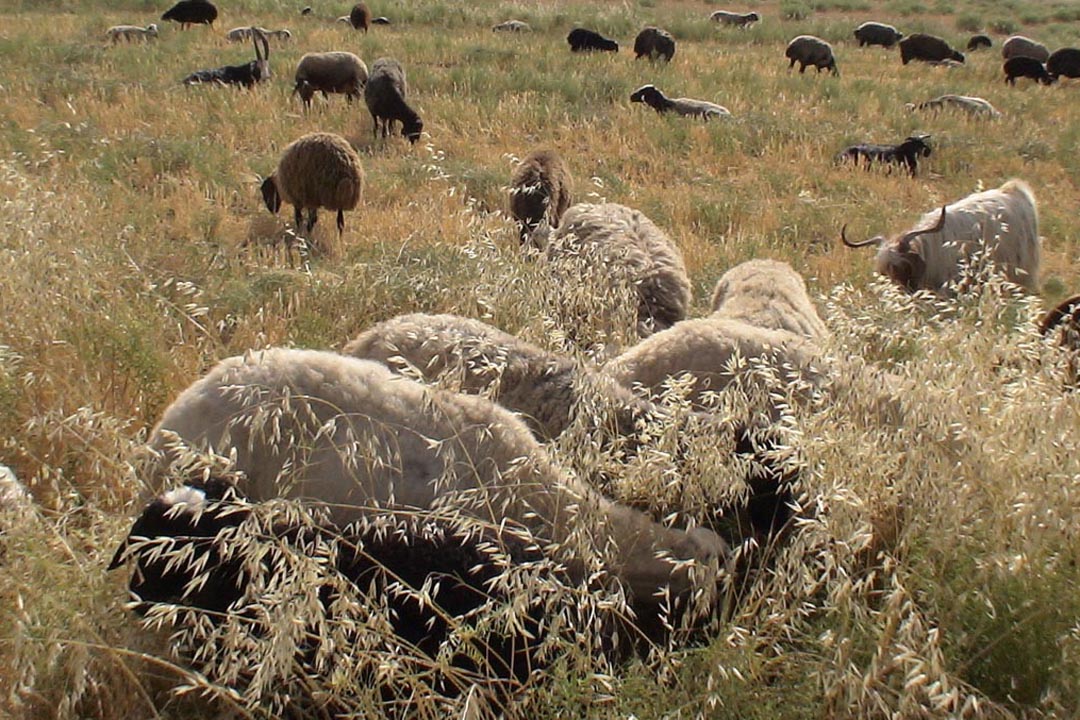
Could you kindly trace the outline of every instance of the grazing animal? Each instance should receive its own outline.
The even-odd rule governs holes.
[[[181,0],[162,15],[161,19],[180,23],[182,29],[186,29],[192,24],[204,24],[212,26],[218,15],[218,10],[209,0]]]
[[[993,46],[993,41],[989,36],[981,34],[971,36],[965,48],[969,51],[974,51],[985,48],[989,48]]]
[[[643,103],[651,107],[659,113],[673,112],[679,115],[697,117],[707,120],[713,117],[730,117],[731,113],[724,107],[707,101],[685,98],[669,98],[652,84],[640,87],[631,94],[630,101]]]
[[[249,27],[239,27],[229,30],[226,34],[226,39],[230,42],[238,42],[253,38],[253,31],[257,28]],[[288,29],[270,30],[259,27],[258,31],[262,32],[267,38],[275,38],[279,40],[287,41],[291,39],[292,33]]]
[[[1056,79],[1063,76],[1067,78],[1080,78],[1080,49],[1072,48],[1062,48],[1053,52],[1050,56],[1046,64],[1046,69],[1049,74]]]
[[[300,96],[305,107],[310,107],[315,92],[322,92],[325,98],[330,93],[345,94],[348,103],[361,97],[368,78],[368,70],[366,64],[353,53],[340,51],[304,54],[298,63],[294,77],[293,94]]]
[[[303,16],[308,16],[313,14],[313,9],[309,6],[305,6],[305,7],[301,9],[301,13],[299,13]]]
[[[572,200],[572,177],[566,164],[556,151],[549,149],[541,149],[530,152],[514,170],[510,180],[509,201],[510,213],[520,226],[520,240],[522,245],[528,243],[543,222],[550,228],[557,228],[564,212],[570,207]]]
[[[663,29],[649,26],[645,28],[637,35],[634,45],[635,59],[646,57],[651,60],[662,59],[667,62],[671,62],[676,50],[675,40],[669,32]]]
[[[327,352],[275,348],[226,359],[182,393],[166,410],[150,438],[147,486],[156,494],[191,456],[190,451],[211,448],[230,457],[230,470],[241,473],[237,491],[257,502],[283,497],[302,499],[325,510],[339,528],[385,506],[452,512],[494,524],[519,523],[544,542],[562,543],[570,552],[612,548],[611,568],[643,603],[657,602],[656,593],[666,587],[678,596],[698,586],[685,561],[708,573],[728,552],[720,537],[700,527],[686,532],[659,525],[635,510],[612,503],[554,464],[520,419],[486,399],[433,389],[396,375],[381,364]]]
[[[133,42],[146,41],[158,37],[159,33],[157,25],[152,23],[144,27],[129,25],[121,25],[110,27],[106,32],[106,37],[114,44],[122,41]]]
[[[593,51],[601,51],[618,52],[619,46],[617,42],[607,38],[592,30],[581,28],[576,28],[569,33],[567,37],[567,41],[572,52]]]
[[[1050,52],[1046,46],[1030,38],[1019,35],[1014,35],[1006,39],[1002,46],[1002,59],[1006,60],[1017,57],[1025,57],[1034,59],[1045,64],[1050,56]]]
[[[354,210],[362,197],[364,174],[360,158],[347,140],[336,134],[317,132],[305,135],[288,145],[284,150],[275,172],[262,182],[261,191],[265,206],[276,215],[284,201],[293,205],[296,231],[300,232],[302,225],[302,211],[307,209],[308,215],[305,232],[310,234],[317,220],[317,209],[337,210],[337,228],[340,236],[344,228],[344,210]]]
[[[270,48],[266,36],[257,28],[251,28],[251,34],[255,50],[256,59],[245,64],[225,66],[217,68],[197,71],[184,78],[183,83],[187,85],[205,83],[214,83],[222,85],[240,85],[250,89],[261,82],[270,78],[271,74],[269,63]],[[263,49],[260,55],[260,43]]]
[[[492,32],[531,32],[532,28],[528,23],[519,20],[511,19],[497,24],[492,27]]]
[[[831,70],[834,75],[839,76],[839,72],[831,45],[820,38],[808,35],[800,35],[790,41],[785,51],[785,57],[789,59],[789,71],[797,61],[800,65],[800,74],[804,73],[807,66],[815,66],[819,73],[824,69]]]
[[[943,294],[959,278],[964,265],[970,262],[976,253],[984,253],[983,261],[992,261],[1004,272],[1008,280],[1032,292],[1037,290],[1041,254],[1036,203],[1030,187],[1022,180],[1012,179],[997,188],[973,194],[924,215],[913,229],[892,237],[877,236],[856,244],[847,240],[844,226],[841,232],[842,242],[850,248],[877,245],[876,271],[910,291],[924,289]]]
[[[856,164],[863,160],[867,169],[875,162],[897,164],[905,164],[913,177],[916,175],[919,156],[927,157],[931,155],[931,148],[927,143],[928,135],[918,135],[909,137],[899,144],[889,145],[862,143],[851,146],[842,151],[838,156],[839,161],[849,160]]]
[[[10,468],[4,465],[0,465],[0,559],[3,558],[4,551],[3,540],[5,532],[15,526],[33,512],[34,502],[31,494]]]
[[[1002,115],[990,102],[978,97],[946,94],[918,104],[907,104],[910,110],[931,110],[938,111],[948,109],[956,109],[975,117],[984,117],[997,118]]]
[[[344,15],[346,16],[341,16],[335,19],[335,23],[342,24],[346,24],[351,25],[351,19],[349,15]]]
[[[1023,56],[1016,56],[1005,61],[1003,65],[1003,71],[1005,75],[1005,84],[1015,85],[1017,78],[1022,77],[1030,78],[1038,83],[1049,85],[1056,81],[1056,77],[1050,73],[1044,63],[1034,58]]]
[[[819,341],[829,337],[829,332],[808,295],[803,278],[787,263],[769,259],[754,259],[740,264],[725,272],[714,288],[711,305],[713,318],[737,320],[759,328],[785,331]]]
[[[376,25],[390,25],[391,21],[388,17],[384,16],[378,16],[372,19],[371,24]]]
[[[718,10],[711,13],[710,20],[719,24],[733,26],[744,29],[755,23],[760,21],[760,17],[756,12],[752,12],[744,14],[721,10]]]
[[[950,60],[960,63],[964,63],[965,59],[963,54],[955,50],[942,38],[928,34],[916,33],[905,38],[899,42],[901,53],[902,64],[906,65],[913,60],[925,62],[939,62]]]
[[[393,130],[394,123],[398,121],[402,123],[402,135],[414,144],[419,140],[423,129],[423,123],[419,116],[406,102],[408,87],[404,68],[396,59],[383,57],[373,62],[364,91],[365,102],[373,119],[373,135],[377,136],[381,126],[383,138],[389,136]]]
[[[1067,363],[1064,369],[1066,386],[1072,388],[1080,387],[1080,296],[1075,296],[1065,300],[1044,315],[1037,326],[1042,337],[1052,338],[1066,353]]]
[[[354,29],[363,30],[366,34],[371,24],[371,12],[364,2],[359,2],[352,7],[349,16],[349,22]]]
[[[904,37],[904,33],[897,30],[894,26],[875,22],[864,22],[854,30],[854,37],[859,41],[859,47],[875,45],[890,48],[895,45]]]

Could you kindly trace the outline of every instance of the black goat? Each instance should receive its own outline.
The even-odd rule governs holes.
[[[602,51],[618,52],[619,46],[617,42],[607,38],[594,31],[582,28],[576,28],[569,33],[567,37],[567,41],[572,52],[591,51],[595,50]]]
[[[256,59],[245,64],[224,66],[217,68],[197,71],[189,75],[183,80],[183,84],[215,83],[226,85],[240,85],[249,88],[270,77],[269,57],[270,51],[266,35],[260,29],[252,27],[251,32],[255,49]],[[263,46],[263,53],[261,56],[259,47],[260,41]]]
[[[218,9],[207,0],[181,0],[163,14],[160,19],[174,21],[180,23],[182,29],[186,29],[190,24],[204,24],[212,26],[218,15]]]
[[[929,135],[908,136],[901,144],[888,145],[863,143],[851,146],[843,150],[837,157],[838,161],[850,160],[857,163],[860,159],[864,160],[867,168],[874,162],[906,164],[912,176],[915,176],[917,169],[917,159],[920,155],[926,157],[931,156],[931,149],[927,142]]]
[[[1056,81],[1056,77],[1049,72],[1044,64],[1036,59],[1023,56],[1010,57],[1004,62],[1003,69],[1005,76],[1005,82],[1010,85],[1015,85],[1017,77],[1026,77],[1048,86]]]

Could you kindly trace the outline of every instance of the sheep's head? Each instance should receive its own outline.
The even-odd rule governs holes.
[[[965,63],[965,56],[960,51],[953,50],[950,56],[950,59],[960,63]]]
[[[420,139],[423,128],[423,123],[419,116],[414,117],[403,121],[402,135],[408,139],[410,143],[414,144]]]
[[[314,96],[316,91],[314,86],[306,80],[302,79],[298,79],[294,87],[293,94],[295,95],[299,95],[303,103],[306,105],[310,104]]]
[[[760,21],[760,16],[755,12],[749,12],[745,17],[746,22],[756,22]]]
[[[146,28],[146,34],[157,37],[159,33],[157,24],[151,23]]]
[[[662,92],[657,89],[654,85],[650,84],[641,87],[634,91],[630,96],[630,102],[644,103],[652,107],[660,106],[665,98]]]
[[[261,191],[264,203],[267,208],[271,213],[276,214],[280,211],[282,200],[276,181],[276,174],[272,174],[261,182]]]

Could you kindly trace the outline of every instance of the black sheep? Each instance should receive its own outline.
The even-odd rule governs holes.
[[[182,29],[186,29],[190,24],[204,24],[212,26],[218,15],[218,10],[209,0],[181,0],[163,14],[160,19],[174,21],[180,23]]]
[[[1052,53],[1049,58],[1046,65],[1046,69],[1049,74],[1056,79],[1062,76],[1069,78],[1076,78],[1080,77],[1080,49],[1072,48],[1062,48]]]
[[[373,119],[373,134],[377,136],[381,127],[383,137],[387,137],[392,131],[394,123],[398,121],[402,122],[402,134],[412,143],[416,143],[420,138],[423,128],[423,123],[419,116],[406,102],[407,84],[404,68],[397,60],[390,58],[380,58],[373,63],[364,90],[365,102]]]
[[[931,147],[925,142],[930,136],[924,135],[907,137],[902,143],[893,145],[872,144],[866,143],[851,146],[842,151],[838,156],[838,161],[850,160],[857,163],[860,159],[864,160],[867,168],[874,162],[906,164],[912,176],[916,175],[917,167],[917,160],[918,156],[928,157],[931,153]]]
[[[249,88],[260,82],[269,78],[271,74],[268,61],[270,52],[268,42],[265,33],[256,28],[252,28],[252,37],[255,48],[256,59],[245,64],[224,66],[217,68],[195,71],[183,79],[184,84],[216,83],[223,85],[239,85]],[[264,52],[260,55],[260,41]]]
[[[979,34],[971,37],[968,42],[966,48],[969,51],[974,51],[983,48],[989,48],[993,46],[992,40],[988,35]]]
[[[675,54],[676,44],[672,35],[665,30],[655,27],[646,27],[636,37],[634,47],[635,59],[646,57],[652,60],[661,59],[669,62]]]
[[[891,25],[874,22],[865,22],[857,27],[853,34],[858,41],[860,47],[874,45],[891,48],[905,36]]]
[[[616,41],[606,38],[594,31],[582,28],[576,28],[569,33],[567,37],[567,41],[572,52],[591,51],[601,51],[618,52],[619,46]]]
[[[913,60],[928,62],[939,62],[950,60],[963,63],[965,59],[963,54],[955,50],[942,38],[920,33],[916,33],[900,41],[900,45],[902,64],[906,65]]]
[[[366,33],[370,27],[372,17],[371,12],[365,3],[359,2],[353,6],[349,14],[350,23],[354,29],[362,30]]]
[[[1046,65],[1034,58],[1019,56],[1010,58],[1004,62],[1003,69],[1005,76],[1005,82],[1010,85],[1015,85],[1016,79],[1020,77],[1030,78],[1040,83],[1048,85],[1054,83],[1056,78],[1048,72]]]

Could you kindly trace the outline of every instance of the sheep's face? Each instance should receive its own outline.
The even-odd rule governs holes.
[[[950,59],[960,63],[965,63],[965,56],[961,52],[953,50]]]
[[[261,193],[266,207],[271,213],[276,214],[280,211],[282,200],[276,183],[276,179],[275,175],[271,175],[264,180],[261,185]]]
[[[416,117],[415,121],[407,121],[403,123],[402,133],[409,141],[409,142],[414,144],[420,139],[423,128],[423,121]]]

